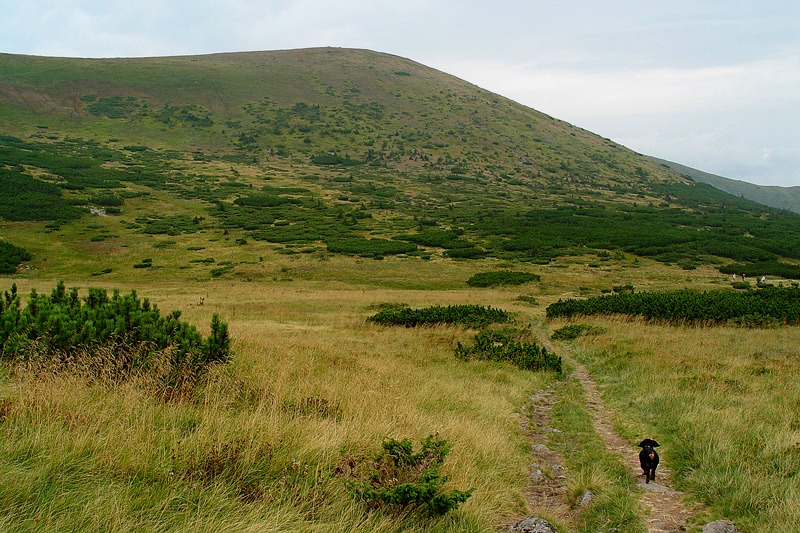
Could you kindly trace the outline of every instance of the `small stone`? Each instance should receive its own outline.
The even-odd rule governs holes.
[[[583,495],[577,499],[577,505],[581,507],[584,507],[590,504],[592,500],[592,493],[588,490],[586,491],[585,491]]]
[[[562,431],[558,429],[554,428],[546,428],[542,431],[550,433],[558,434],[562,433]]]
[[[703,527],[702,532],[705,533],[738,533],[739,531],[733,522],[725,520],[719,520],[707,524]]]
[[[555,465],[552,467],[552,471],[555,473],[561,473],[566,471],[567,470],[566,467],[565,467],[561,465]]]
[[[534,452],[539,452],[548,451],[549,449],[546,445],[542,444],[537,444],[532,447]]]
[[[528,533],[557,533],[555,528],[547,521],[541,518],[531,516],[525,518],[516,524],[509,527],[508,532]]]
[[[544,475],[542,471],[539,469],[535,469],[530,475],[530,479],[533,483],[537,483],[544,479]]]

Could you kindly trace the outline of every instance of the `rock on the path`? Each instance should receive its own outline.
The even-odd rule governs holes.
[[[662,492],[669,494],[678,495],[682,495],[682,492],[673,490],[666,486],[653,482],[648,484],[643,481],[637,482],[637,487],[647,490],[651,491]]]
[[[592,500],[592,495],[591,491],[588,490],[584,492],[582,496],[578,498],[576,503],[580,507],[584,507],[590,504]]]
[[[738,533],[738,529],[733,522],[725,520],[718,520],[705,525],[702,531],[704,533]]]
[[[533,452],[538,452],[549,451],[549,448],[544,444],[537,444],[532,447]]]
[[[516,524],[509,527],[509,532],[530,533],[557,533],[555,528],[548,521],[538,517],[530,516],[525,518]]]

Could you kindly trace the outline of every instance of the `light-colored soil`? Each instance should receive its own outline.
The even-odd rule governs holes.
[[[552,398],[558,393],[554,388],[541,390],[531,397],[526,418],[522,424],[528,435],[534,459],[531,468],[532,473],[531,482],[524,493],[530,509],[534,510],[538,516],[565,522],[576,512],[567,502],[565,496],[565,487],[568,473],[559,454],[547,446],[550,417],[550,411],[556,400]]]

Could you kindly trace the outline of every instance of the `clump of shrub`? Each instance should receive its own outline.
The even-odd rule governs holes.
[[[456,350],[456,357],[462,360],[481,360],[509,362],[525,370],[562,372],[562,359],[551,352],[546,348],[535,343],[522,342],[515,340],[509,335],[499,331],[485,330],[476,335],[473,346],[465,346],[458,342]]]
[[[35,289],[31,291],[27,305],[23,306],[15,285],[0,298],[0,361],[12,363],[27,363],[56,373],[77,368],[116,381],[124,381],[134,376],[150,374],[158,377],[165,393],[170,395],[198,383],[212,365],[228,362],[232,356],[227,326],[216,314],[212,317],[210,337],[204,338],[196,328],[180,320],[180,310],[162,317],[157,306],[138,298],[135,291],[123,297],[116,289],[110,298],[105,289],[89,288],[87,297],[80,298],[76,287],[67,292],[63,282],[59,282],[49,296],[40,294]]]
[[[509,314],[505,311],[489,307],[469,304],[465,305],[435,306],[413,309],[408,307],[392,308],[385,308],[367,319],[368,321],[383,325],[413,327],[424,325],[447,324],[457,324],[477,328],[485,327],[493,323],[504,323],[510,320]]]
[[[511,271],[497,271],[495,272],[487,272],[477,273],[467,280],[467,284],[473,287],[485,287],[505,285],[519,285],[531,282],[538,282],[541,278],[539,275],[525,272]]]
[[[444,256],[455,259],[480,259],[486,257],[486,251],[475,247],[467,247],[463,248],[458,248],[447,250],[444,254]]]
[[[431,516],[442,515],[456,508],[471,496],[472,491],[444,490],[443,486],[448,479],[439,470],[451,448],[447,441],[431,435],[421,441],[421,449],[414,453],[412,442],[406,438],[399,441],[391,438],[383,440],[382,450],[369,466],[368,471],[356,476],[363,478],[358,481],[351,482],[348,487],[351,493],[373,508],[386,508],[401,511],[418,511]]]
[[[551,336],[551,340],[572,340],[585,335],[597,335],[603,333],[604,329],[586,324],[571,324],[555,330]]]
[[[385,239],[369,239],[358,237],[352,237],[333,240],[326,242],[328,251],[332,253],[340,253],[356,255],[367,257],[378,257],[386,255],[393,255],[414,252],[417,248],[416,244],[411,243]]]
[[[139,263],[135,263],[133,266],[134,269],[148,268],[152,267],[152,258],[144,258],[146,259],[142,259]]]
[[[617,285],[612,287],[613,291],[613,292],[621,294],[627,294],[625,293],[631,294],[633,293],[635,289],[633,285],[631,284],[626,284],[624,285]]]
[[[0,241],[0,274],[11,274],[15,273],[19,264],[32,259],[31,253],[24,249],[4,241]]]
[[[800,324],[800,288],[765,286],[760,288],[742,291],[728,290],[700,291],[683,290],[664,292],[648,292],[607,295],[578,300],[574,299],[560,300],[548,306],[545,313],[548,318],[569,318],[578,316],[619,314],[629,316],[640,316],[648,320],[660,320],[677,323],[727,324],[730,320],[753,324],[770,318],[779,323],[792,325]],[[752,317],[761,317],[756,320]]]

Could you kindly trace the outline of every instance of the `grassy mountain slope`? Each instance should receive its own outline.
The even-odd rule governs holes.
[[[698,182],[710,184],[719,189],[732,195],[742,197],[778,209],[784,209],[800,214],[800,187],[764,186],[727,178],[706,172],[673,162],[657,158],[653,158],[658,162]]]
[[[483,258],[547,262],[558,256],[619,251],[689,266],[725,259],[763,265],[800,257],[799,219],[717,191],[603,138],[406,59],[362,50],[311,49],[303,50],[163,58],[97,60],[0,55],[0,150],[6,189],[24,192],[23,200],[0,205],[0,217],[10,221],[39,221],[37,225],[14,226],[20,235],[10,240],[33,248],[34,258],[58,252],[58,246],[42,244],[42,231],[57,231],[66,250],[89,249],[77,262],[94,274],[121,267],[109,261],[108,248],[130,253],[123,261],[146,269],[154,246],[162,258],[170,255],[170,247],[198,247],[217,232],[243,247],[258,242],[258,251],[245,259],[201,257],[213,275],[257,275],[258,268],[243,267],[266,249],[313,254],[341,253],[373,257],[401,254],[420,257]]]

